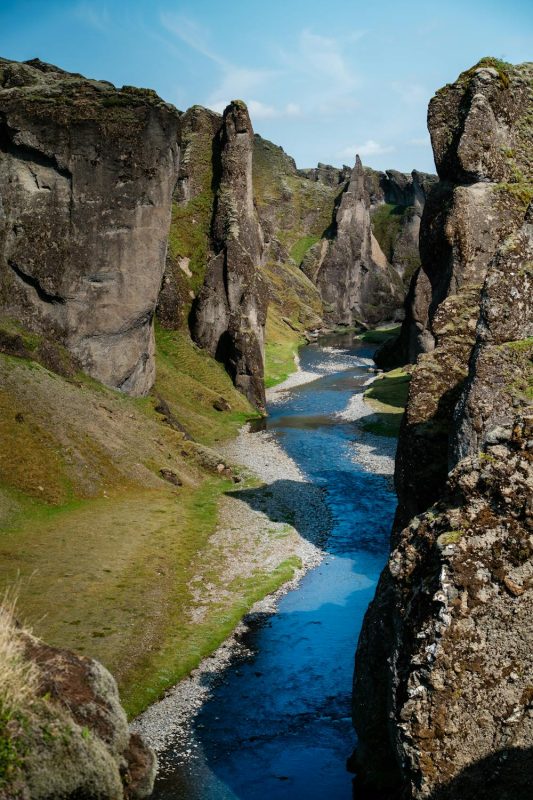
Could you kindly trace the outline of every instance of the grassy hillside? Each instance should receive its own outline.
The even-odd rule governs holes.
[[[304,342],[303,332],[321,325],[322,303],[318,290],[299,268],[308,250],[319,241],[331,225],[339,189],[303,177],[297,173],[293,160],[279,147],[257,135],[254,140],[253,171],[254,198],[263,229],[271,243],[264,272],[270,291],[270,306],[266,330],[266,352],[265,379],[267,387],[283,381],[296,368],[295,357],[299,345]]]
[[[211,563],[209,580],[216,586],[232,553],[213,548],[210,540],[217,522],[217,499],[234,486],[231,471],[217,472],[220,457],[208,446],[235,434],[244,420],[257,414],[232,385],[223,368],[195,346],[185,333],[158,330],[158,379],[152,396],[133,400],[78,373],[62,377],[33,359],[0,354],[0,587],[19,583],[19,614],[48,642],[99,658],[116,675],[128,712],[137,712],[221,642],[255,599],[292,575],[295,564],[280,565],[273,572],[258,572],[252,581],[221,588],[224,601],[209,606],[200,624],[192,624],[192,581]],[[223,398],[226,411],[218,411],[213,404]],[[3,320],[0,332],[12,329],[14,324]],[[38,336],[27,340],[38,352]]]
[[[379,376],[364,393],[364,397],[368,404],[376,413],[375,417],[363,423],[363,428],[375,434],[396,437],[398,436],[402,417],[406,406],[410,377],[403,369],[397,368]]]

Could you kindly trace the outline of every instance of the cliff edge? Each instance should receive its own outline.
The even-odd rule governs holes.
[[[531,535],[531,498],[533,494],[532,384],[533,329],[531,291],[533,254],[531,192],[533,64],[514,66],[486,58],[437,94],[430,104],[428,120],[441,182],[431,191],[422,222],[422,268],[414,280],[409,302],[417,304],[404,323],[403,342],[415,347],[410,360],[416,358],[399,445],[396,470],[399,506],[389,559],[364,622],[356,656],[353,715],[359,742],[354,762],[361,782],[382,788],[390,797],[435,798],[526,798],[533,779],[533,627],[533,549]]]

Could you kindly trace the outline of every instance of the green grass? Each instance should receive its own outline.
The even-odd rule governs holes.
[[[295,359],[298,349],[304,342],[302,335],[291,329],[281,318],[278,309],[271,305],[268,311],[266,328],[265,361],[265,388],[270,388],[284,381],[291,374],[296,371],[297,367]]]
[[[297,241],[292,247],[290,251],[290,255],[297,265],[300,266],[308,250],[320,240],[320,236],[310,235],[312,236],[304,236]]]
[[[258,600],[273,592],[293,577],[295,570],[301,566],[300,560],[294,556],[279,564],[272,572],[256,571],[253,575],[234,580],[225,590],[232,600],[211,607],[206,618],[199,623],[186,622],[174,623],[168,633],[165,647],[157,656],[139,664],[129,681],[131,691],[123,694],[123,701],[130,717],[134,716],[159,697],[168,686],[173,685],[197,667],[203,658],[213,652],[232,632],[243,617]]]
[[[186,331],[170,331],[156,325],[156,361],[157,369],[154,393],[163,396],[175,417],[195,441],[210,445],[235,435],[246,420],[260,416],[241,393],[236,390],[222,364],[218,363],[205,351],[195,345]],[[214,409],[212,404],[222,396],[231,406],[231,412],[221,412]]]
[[[402,417],[407,401],[410,376],[399,367],[386,373],[376,379],[364,393],[364,398],[375,412],[375,418],[362,423],[363,429],[378,435],[394,437],[398,435]]]
[[[19,736],[14,736],[12,730],[14,725],[18,727],[25,722],[24,717],[19,714],[6,709],[2,705],[0,700],[0,791],[16,777],[22,765],[25,752],[24,743]]]
[[[198,446],[165,423],[155,408],[162,396],[173,414],[200,443],[211,444],[234,435],[244,420],[257,415],[245,398],[235,390],[223,367],[194,345],[186,333],[157,329],[157,381],[153,396],[132,399],[83,376],[70,381],[25,358],[0,355],[0,583],[0,587],[19,585],[19,614],[46,642],[100,659],[116,676],[127,711],[134,715],[195,666],[223,641],[254,602],[292,577],[297,563],[290,558],[270,572],[258,570],[224,586],[229,564],[239,555],[230,550],[214,552],[211,537],[217,525],[217,508],[221,496],[235,485],[209,472]],[[200,623],[192,619],[195,600],[190,585],[209,566],[208,582],[220,587],[220,598],[209,604]],[[160,479],[161,468],[171,468],[183,483],[177,488]],[[231,405],[229,413],[214,410],[213,402],[223,396]]]
[[[400,325],[396,325],[385,328],[374,329],[366,331],[359,335],[358,338],[362,341],[374,344],[380,344],[395,337],[399,333]]]
[[[404,206],[388,204],[379,205],[372,215],[372,230],[380,246],[388,261],[392,263],[394,252],[394,248],[397,240],[400,233],[404,216],[409,212],[410,208]]]

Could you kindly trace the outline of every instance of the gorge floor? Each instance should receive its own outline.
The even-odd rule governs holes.
[[[191,721],[188,736],[178,735],[159,754],[161,768],[154,795],[155,800],[257,800],[264,797],[315,800],[329,796],[339,800],[352,798],[351,780],[344,763],[354,744],[350,715],[350,698],[354,651],[360,626],[386,556],[395,499],[391,484],[393,440],[362,433],[355,421],[361,413],[363,387],[368,383],[372,361],[370,348],[349,335],[328,337],[301,351],[301,370],[317,374],[317,380],[272,395],[266,430],[294,461],[308,482],[322,491],[333,521],[330,532],[321,544],[325,559],[305,576],[298,587],[281,598],[276,614],[259,615],[242,638],[244,656],[236,659],[217,678],[208,699]],[[274,480],[263,489],[265,494],[287,491],[282,480]],[[250,494],[249,503],[258,503],[256,490]]]

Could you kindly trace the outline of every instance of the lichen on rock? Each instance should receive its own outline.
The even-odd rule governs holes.
[[[107,82],[90,80],[36,60],[23,63],[0,60],[0,304],[4,312],[35,332],[48,334],[65,344],[92,377],[135,396],[148,393],[154,379],[154,346],[152,320],[164,266],[172,193],[176,179],[179,113],[149,91],[118,90]]]
[[[531,281],[533,208],[525,209],[523,192],[501,192],[499,183],[512,173],[500,144],[512,142],[526,186],[533,176],[522,145],[532,134],[521,122],[531,114],[531,65],[495,67],[483,62],[437,93],[430,105],[429,124],[441,182],[431,191],[422,220],[421,244],[422,266],[408,295],[407,316],[397,350],[416,362],[412,375],[406,412],[400,436],[395,476],[399,502],[389,559],[364,622],[357,653],[354,683],[354,721],[359,740],[355,762],[362,781],[416,798],[475,800],[483,789],[490,798],[525,797],[532,781],[533,720],[531,703],[533,551],[531,543],[532,451],[532,336]]]

